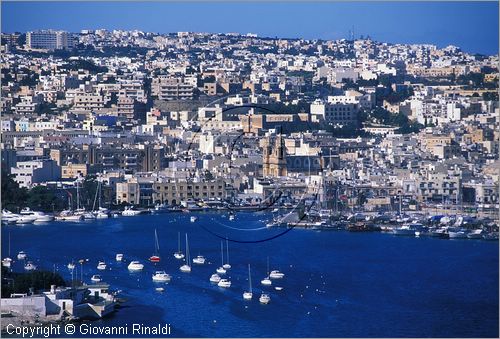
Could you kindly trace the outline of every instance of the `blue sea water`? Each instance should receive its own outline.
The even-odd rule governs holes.
[[[120,289],[127,302],[109,318],[92,322],[92,326],[111,326],[138,323],[152,326],[169,323],[172,337],[192,337],[499,337],[499,243],[477,240],[447,240],[431,238],[398,237],[381,233],[351,233],[343,231],[316,231],[295,229],[270,241],[247,243],[229,242],[231,270],[228,275],[233,283],[230,289],[222,289],[209,283],[209,277],[221,263],[220,240],[214,234],[240,241],[261,240],[279,234],[284,229],[265,229],[265,222],[271,215],[263,213],[237,213],[235,221],[228,221],[226,214],[198,213],[199,221],[189,222],[190,213],[172,213],[118,218],[78,223],[55,222],[42,225],[2,226],[2,256],[7,255],[8,233],[11,233],[11,255],[23,249],[39,267],[49,270],[55,269],[67,279],[72,279],[66,266],[70,261],[88,257],[89,262],[83,266],[83,279],[89,283],[92,274],[100,274],[113,289]],[[193,266],[190,274],[179,272],[181,262],[172,256],[177,249],[178,232],[182,232],[182,248],[185,252],[184,234],[188,232],[191,257],[201,254],[208,258],[205,266]],[[266,276],[268,255],[271,269],[280,269],[287,276],[270,287],[261,286],[260,281]],[[154,232],[157,228],[162,262],[156,266],[146,261],[154,250]],[[251,302],[242,300],[242,292],[248,288],[247,264],[252,266],[254,298]],[[154,269],[164,269],[173,277],[169,284],[153,283],[151,277]],[[130,273],[126,267],[129,260],[139,260],[146,264],[143,272]],[[258,298],[262,290],[270,293],[271,301],[268,305],[259,305]],[[107,271],[98,271],[96,267],[99,260],[107,261]],[[115,253],[124,253],[125,263],[115,262]],[[22,270],[21,263],[14,263],[14,270]],[[164,293],[154,290],[159,286],[165,286]],[[283,291],[276,291],[273,286],[283,286]]]

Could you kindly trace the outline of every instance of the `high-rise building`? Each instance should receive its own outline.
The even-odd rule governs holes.
[[[74,38],[72,34],[65,31],[45,30],[39,30],[35,31],[27,32],[26,37],[26,43],[29,48],[34,49],[49,49],[47,50],[65,49],[74,48]]]

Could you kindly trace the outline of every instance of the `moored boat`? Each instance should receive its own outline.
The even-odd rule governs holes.
[[[153,281],[158,282],[167,282],[171,280],[171,276],[164,271],[157,271],[153,274],[152,279]]]
[[[205,264],[206,259],[203,256],[199,255],[195,258],[193,258],[193,263],[196,264],[201,265]]]
[[[29,271],[33,271],[37,269],[37,266],[35,265],[30,261],[28,262],[24,265],[24,270]]]
[[[190,261],[189,250],[188,236],[186,233],[186,260],[185,264],[180,267],[180,271],[186,273],[192,272],[191,271]]]
[[[278,270],[274,270],[270,272],[269,277],[272,279],[279,279],[284,278],[284,273],[283,273]]]
[[[212,274],[209,280],[210,280],[210,282],[214,283],[218,283],[221,279],[221,277],[217,274]]]
[[[131,261],[128,266],[128,270],[133,271],[139,271],[143,270],[144,266],[143,264],[138,261]]]
[[[270,301],[270,296],[268,294],[264,293],[263,292],[259,298],[259,302],[262,304],[268,304]]]
[[[5,257],[7,258],[2,259],[2,266],[8,268],[10,268],[13,260],[9,257]]]
[[[149,261],[153,263],[157,263],[160,262],[161,259],[159,253],[159,245],[157,233],[156,228],[155,231],[155,248],[154,253],[149,259]]]
[[[246,300],[251,300],[253,296],[252,287],[251,272],[250,268],[250,264],[248,264],[248,274],[249,286],[249,290],[244,292],[243,295],[243,299]]]
[[[142,213],[142,211],[136,210],[132,207],[125,207],[125,208],[121,215],[124,216],[134,216],[138,215]]]
[[[13,260],[10,258],[11,248],[11,234],[9,230],[8,250],[8,256],[2,259],[2,266],[8,268],[10,268],[12,264]]]
[[[490,232],[492,233],[487,233],[483,235],[483,239],[486,240],[493,240],[491,241],[499,240],[499,236],[498,232]]]
[[[224,266],[224,256],[223,247],[223,243],[221,240],[221,267],[217,268],[216,271],[219,274],[226,274],[226,269],[222,266]]]
[[[2,215],[1,217],[2,223],[15,223],[20,216],[19,214],[16,214],[9,211],[5,209],[2,210]]]
[[[19,260],[23,260],[27,258],[27,253],[23,251],[20,251],[17,255],[17,259]]]
[[[184,255],[181,250],[181,243],[180,236],[180,232],[178,232],[178,251],[174,253],[174,257],[179,260],[184,259],[185,256]]]
[[[481,229],[476,229],[467,234],[467,238],[470,239],[482,239],[483,237],[483,230]]]
[[[229,251],[228,240],[226,237],[226,248],[227,252],[226,257],[226,263],[221,266],[226,270],[228,270],[232,267],[231,266],[229,263]]]
[[[464,230],[458,230],[454,231],[450,230],[448,232],[448,237],[451,239],[466,239],[467,237],[467,232]]]
[[[403,225],[403,226],[396,228],[393,229],[392,232],[394,235],[407,236],[414,236],[416,230],[413,228],[407,225]]]
[[[229,288],[231,285],[231,281],[227,279],[221,279],[218,283],[217,285],[220,287],[225,288]]]

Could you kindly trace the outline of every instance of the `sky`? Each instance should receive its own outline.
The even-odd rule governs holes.
[[[370,35],[374,40],[392,43],[428,43],[443,47],[452,44],[469,53],[499,54],[499,2],[312,2],[307,3],[259,2],[212,2],[182,3],[170,2],[9,2],[1,1],[1,32],[25,32],[31,30],[51,28],[77,32],[83,29],[118,29],[131,30],[136,29],[149,32],[167,33],[180,31],[225,33],[229,32],[252,33],[268,37],[316,39],[339,39],[349,37],[349,31],[354,28],[355,37]]]

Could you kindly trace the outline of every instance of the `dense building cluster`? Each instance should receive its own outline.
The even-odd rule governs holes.
[[[261,38],[253,34],[216,34],[183,32],[164,34],[130,31],[85,30],[78,33],[45,30],[37,32],[2,34],[2,95],[1,100],[2,166],[21,187],[46,186],[56,190],[70,189],[86,177],[98,175],[104,183],[108,205],[125,204],[141,205],[224,202],[245,205],[261,204],[274,195],[284,204],[315,200],[323,208],[346,210],[360,209],[371,210],[450,208],[493,214],[499,203],[499,150],[498,57],[465,53],[455,46],[389,44],[365,38],[335,41],[269,38]]]

